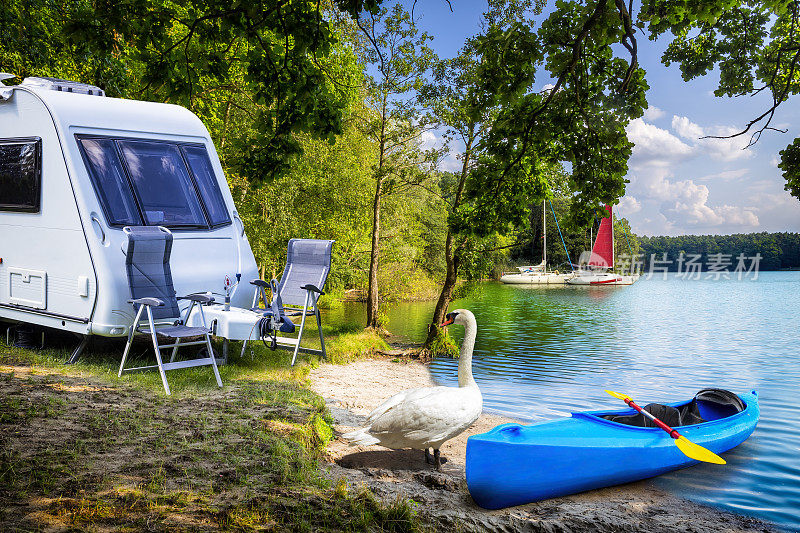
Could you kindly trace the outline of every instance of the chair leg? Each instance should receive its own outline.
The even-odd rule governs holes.
[[[327,360],[327,356],[323,334],[322,328],[320,310],[315,307],[315,313],[321,347],[322,355],[325,360]]]
[[[156,334],[154,332],[152,335],[156,359],[162,381],[166,394],[169,395],[171,394],[169,387],[164,369],[159,346],[156,338]]]
[[[216,358],[215,358],[209,335],[205,335],[207,348],[216,380],[219,387],[222,388],[223,386],[216,362]]]
[[[119,369],[118,373],[118,377],[121,377],[127,357],[129,353],[132,343],[132,337],[133,336],[129,335],[125,348]]]
[[[170,362],[174,362],[178,352],[180,343],[181,343],[181,338],[177,338],[175,342],[175,345],[172,351],[171,355]]]
[[[167,395],[171,394],[164,369],[163,368],[163,364],[161,356],[161,349],[158,342],[151,310],[148,307],[147,312],[150,323],[151,336],[154,348],[157,363],[164,388]]]
[[[294,366],[296,361],[297,355],[299,351],[301,341],[306,317],[306,310],[308,306],[309,300],[310,291],[307,291],[305,303],[302,315],[300,328],[297,339],[297,343],[295,347],[291,363],[292,368]]]
[[[121,377],[127,357],[131,348],[134,335],[139,323],[144,306],[140,305],[135,318],[134,322],[129,330],[128,337],[118,374],[118,377]]]

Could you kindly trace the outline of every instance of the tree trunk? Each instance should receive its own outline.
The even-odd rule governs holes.
[[[384,169],[386,146],[386,133],[388,96],[384,93],[382,102],[381,125],[379,144],[379,159],[376,177],[376,185],[373,206],[373,223],[371,245],[370,264],[368,280],[367,309],[366,327],[378,327],[379,304],[378,291],[378,276],[380,245],[380,217],[382,198],[382,184],[384,180]]]
[[[453,237],[452,232],[448,230],[445,246],[446,272],[446,277],[435,308],[424,347],[428,348],[436,338],[440,329],[440,325],[444,321],[448,306],[452,299],[452,295],[458,278],[458,267],[460,262],[457,255],[453,251]]]
[[[369,274],[369,281],[367,299],[367,327],[376,327],[378,324],[378,313],[379,309],[378,290],[379,245],[380,225],[380,215],[382,195],[382,186],[383,178],[379,177],[376,181],[376,186],[373,207],[373,224]]]
[[[458,248],[454,251],[453,246],[454,237],[450,228],[448,228],[445,245],[446,275],[434,312],[426,340],[423,347],[428,349],[439,334],[441,324],[444,320],[448,307],[452,299],[453,292],[458,279],[458,272],[460,263],[459,252],[465,242],[459,243]],[[451,212],[455,212],[460,204],[469,168],[471,153],[475,139],[475,135],[469,135],[465,147],[464,158],[458,186]]]

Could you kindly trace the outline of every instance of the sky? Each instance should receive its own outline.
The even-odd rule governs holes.
[[[769,107],[769,96],[764,94],[757,97],[717,98],[712,95],[719,79],[714,74],[689,82],[684,82],[676,65],[665,67],[660,59],[668,41],[651,41],[639,34],[639,62],[646,71],[650,87],[647,96],[649,107],[642,118],[634,120],[627,127],[628,138],[636,145],[629,163],[626,193],[616,208],[616,215],[628,218],[635,233],[641,235],[722,234],[759,232],[800,231],[800,201],[784,190],[785,182],[778,167],[779,152],[800,134],[800,108],[797,97],[780,107],[772,126],[787,129],[788,133],[766,132],[755,146],[745,149],[749,135],[728,140],[700,138],[706,135],[725,135],[741,130],[749,120],[759,115]],[[422,29],[434,37],[432,46],[440,57],[451,57],[457,54],[465,39],[479,31],[479,19],[487,4],[478,0],[452,0],[452,11],[445,0],[428,0],[416,3],[415,12]],[[454,146],[442,165],[449,170],[459,169],[458,147]],[[427,144],[432,145],[439,141],[435,133],[428,133]],[[548,80],[543,79],[541,84],[543,89]]]

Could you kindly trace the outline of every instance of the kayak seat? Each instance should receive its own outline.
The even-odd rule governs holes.
[[[728,417],[744,411],[746,406],[739,396],[727,390],[710,388],[701,390],[695,397],[691,403],[696,404],[698,412],[702,419],[710,421]]]
[[[697,393],[692,401],[682,406],[676,407],[653,403],[645,406],[645,410],[671,427],[687,426],[728,417],[744,411],[745,405],[737,395],[729,391],[721,389],[704,389]],[[614,422],[637,427],[656,427],[654,423],[640,413],[628,415],[606,415],[602,417]]]
[[[670,426],[681,426],[681,413],[677,408],[661,404],[653,403],[645,406],[643,409]],[[639,427],[658,427],[650,419],[639,413],[629,415],[607,415],[603,417],[611,421],[627,425]]]
[[[690,402],[680,407],[679,408],[681,416],[681,425],[684,426],[697,424],[708,421],[701,415],[696,397]]]

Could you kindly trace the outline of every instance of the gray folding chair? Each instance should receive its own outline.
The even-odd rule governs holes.
[[[135,319],[130,329],[118,376],[125,372],[158,369],[167,395],[170,391],[165,372],[173,369],[211,365],[219,388],[222,384],[210,340],[210,329],[206,327],[202,304],[215,301],[208,294],[198,293],[176,298],[169,262],[172,245],[172,234],[168,229],[161,227],[126,227],[122,229],[127,235],[126,267],[131,297],[128,302],[138,307]],[[137,332],[150,335],[153,343],[157,365],[129,368],[124,367],[134,336]],[[207,357],[175,362],[179,347],[205,344],[208,353]],[[189,327],[184,324],[195,305],[199,306],[203,327]],[[189,300],[190,304],[182,319],[177,300]],[[163,363],[160,350],[172,348],[170,362]],[[175,341],[171,344],[159,344],[159,335]],[[204,337],[201,341],[182,342],[187,337]],[[140,327],[143,313],[147,315],[147,323]]]
[[[255,280],[250,282],[256,287],[252,310],[263,315],[265,327],[261,328],[262,339],[271,338],[270,348],[274,350],[279,345],[294,347],[291,365],[294,365],[299,351],[320,355],[326,358],[320,311],[317,304],[319,296],[323,295],[324,286],[331,267],[331,254],[334,240],[300,239],[291,239],[288,244],[287,262],[279,283],[275,278],[270,282]],[[321,349],[317,350],[300,346],[304,329],[306,316],[315,315],[317,323]],[[292,322],[291,317],[301,316],[297,338],[278,337],[277,332],[294,333],[296,324]],[[266,291],[269,287],[272,293],[271,300],[267,298]],[[242,349],[242,357],[248,344],[245,340]]]

